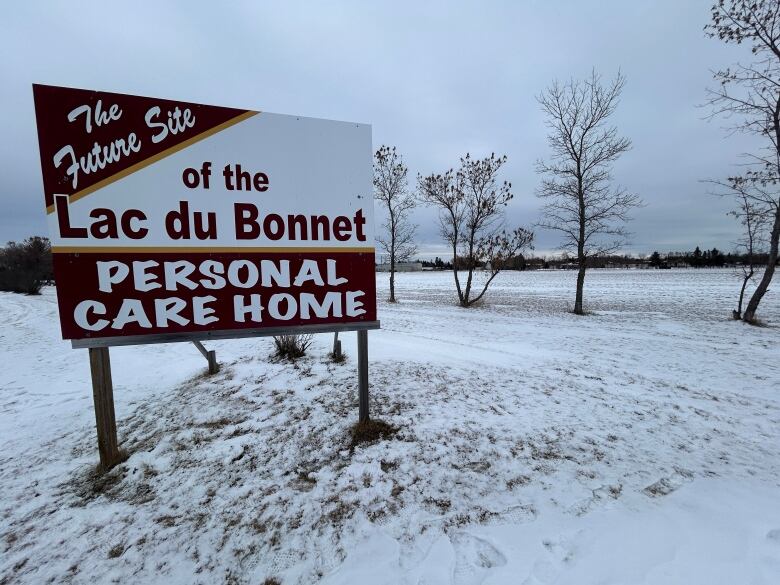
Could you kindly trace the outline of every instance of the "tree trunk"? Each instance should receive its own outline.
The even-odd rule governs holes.
[[[473,250],[474,246],[473,241],[473,236],[470,238],[468,260],[467,258],[468,266],[468,273],[466,286],[461,305],[468,308],[472,303],[470,299],[471,295],[472,280],[474,267]]]
[[[390,291],[389,302],[394,303],[396,302],[395,295],[394,287],[394,283],[395,263],[393,259],[391,259],[390,282]]]
[[[739,321],[742,317],[742,309],[743,303],[746,287],[748,283],[754,274],[754,269],[751,263],[750,270],[744,273],[743,282],[740,291],[738,302],[738,307],[736,311],[734,311],[734,318]]]
[[[755,323],[756,319],[755,315],[762,298],[767,291],[773,276],[778,257],[778,241],[780,238],[780,205],[778,205],[775,214],[774,222],[770,239],[770,251],[765,271],[761,280],[750,300],[743,316],[743,321],[750,323]]]
[[[459,302],[462,306],[464,299],[458,275],[457,256],[457,246],[456,242],[453,246],[453,258],[452,262],[453,266],[453,273]]]
[[[583,295],[586,267],[585,262],[580,261],[577,278],[577,280],[574,313],[578,315],[584,315],[583,304]]]
[[[394,216],[391,214],[391,235],[390,258],[390,291],[389,302],[393,303],[396,302],[394,286],[394,281],[396,258],[396,237],[395,237],[397,228]]]
[[[584,315],[583,306],[583,292],[587,258],[585,250],[585,230],[586,218],[584,193],[582,173],[579,158],[577,161],[578,199],[579,211],[579,230],[577,243],[578,261],[578,270],[574,313],[578,315]]]

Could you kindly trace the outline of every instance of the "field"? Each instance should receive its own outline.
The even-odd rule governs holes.
[[[267,338],[210,343],[223,369],[215,376],[204,376],[205,361],[190,343],[111,349],[119,437],[130,458],[103,477],[94,473],[97,456],[87,354],[60,340],[54,289],[37,298],[0,293],[0,356],[0,583],[260,583],[273,576],[279,583],[456,585],[489,584],[777,584],[780,579],[780,296],[772,289],[759,312],[768,326],[752,327],[729,319],[739,281],[727,270],[605,271],[590,272],[586,285],[587,317],[572,316],[574,272],[503,273],[481,306],[467,310],[455,307],[451,273],[399,274],[397,304],[386,304],[387,274],[379,274],[381,331],[369,333],[372,415],[397,429],[391,437],[371,444],[352,444],[349,429],[357,417],[354,333],[341,335],[349,358],[341,365],[327,361],[332,335],[319,335],[309,356],[293,365],[271,361],[272,343]]]

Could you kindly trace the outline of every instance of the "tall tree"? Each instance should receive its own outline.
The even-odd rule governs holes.
[[[710,91],[710,102],[713,108],[713,115],[722,115],[733,120],[735,130],[764,137],[767,146],[760,152],[749,155],[756,166],[742,176],[729,178],[729,182],[737,189],[746,182],[757,188],[751,195],[756,212],[768,218],[770,225],[768,262],[761,279],[749,301],[741,319],[754,324],[759,305],[773,277],[778,259],[778,242],[780,238],[780,191],[777,187],[780,182],[780,0],[721,0],[712,7],[710,24],[705,27],[706,34],[729,44],[749,43],[753,59],[747,64],[740,63],[714,73],[720,87]]]
[[[549,161],[537,161],[537,171],[544,176],[537,195],[547,201],[543,207],[543,217],[538,226],[563,233],[562,247],[564,251],[575,253],[578,269],[574,313],[582,315],[584,282],[589,257],[613,253],[624,243],[627,233],[623,225],[629,218],[630,210],[642,204],[638,196],[620,187],[614,187],[611,174],[612,164],[632,146],[628,139],[618,136],[617,129],[609,124],[609,118],[615,111],[626,79],[619,73],[611,83],[603,85],[599,76],[594,70],[590,77],[583,80],[571,80],[564,84],[555,81],[537,99],[547,117],[548,143],[552,152]]]
[[[703,261],[702,258],[703,257],[702,252],[697,245],[692,254],[692,266],[697,268],[701,266]]]
[[[390,263],[390,302],[396,302],[395,289],[395,279],[396,263],[408,260],[417,250],[414,240],[416,228],[409,220],[409,214],[416,204],[414,196],[408,192],[408,168],[404,165],[402,156],[397,153],[395,148],[382,145],[374,154],[374,175],[373,179],[375,198],[383,204],[387,217],[384,225],[385,233],[376,238],[389,257]]]
[[[423,201],[439,209],[440,233],[451,248],[453,256],[453,275],[460,305],[464,307],[470,307],[482,299],[491,283],[505,266],[507,261],[525,249],[532,247],[533,233],[521,227],[508,231],[504,229],[505,208],[512,199],[511,185],[508,181],[499,182],[498,175],[508,157],[492,155],[482,159],[474,159],[467,153],[460,161],[460,168],[456,171],[451,169],[444,174],[418,175],[418,194]],[[487,276],[481,287],[474,288],[474,271],[480,262],[485,264]],[[466,270],[466,283],[462,285],[458,270]]]

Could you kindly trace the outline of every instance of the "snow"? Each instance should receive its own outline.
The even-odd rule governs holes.
[[[451,273],[397,274],[398,304],[380,303],[381,330],[369,334],[372,415],[398,428],[392,439],[351,447],[348,428],[357,419],[354,333],[340,336],[349,358],[342,366],[326,360],[332,337],[320,334],[311,355],[294,365],[273,362],[268,338],[213,342],[222,371],[209,378],[202,356],[189,343],[111,349],[119,438],[130,459],[102,477],[94,473],[97,457],[87,354],[60,340],[54,289],[37,298],[0,293],[0,351],[5,365],[0,372],[0,583],[260,583],[272,576],[282,583],[527,584],[780,584],[780,362],[777,358],[780,297],[771,290],[759,312],[770,326],[754,328],[728,319],[739,283],[728,270],[591,271],[586,282],[587,318],[569,314],[575,276],[570,272],[504,273],[496,280],[484,305],[467,311],[454,306]],[[387,296],[387,274],[377,275],[380,299]]]

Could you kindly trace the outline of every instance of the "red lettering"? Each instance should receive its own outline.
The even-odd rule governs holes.
[[[145,221],[147,218],[142,211],[135,209],[129,209],[122,214],[121,223],[123,233],[130,239],[142,239],[148,234],[149,228],[141,227],[134,229],[132,224],[132,220]]]
[[[352,227],[350,220],[344,216],[337,216],[334,221],[333,230],[334,237],[339,241],[346,241],[350,239]]]
[[[55,202],[61,238],[88,238],[88,231],[86,227],[75,228],[70,225],[69,212],[68,208],[69,200],[67,195],[55,195]]]
[[[98,239],[114,239],[118,238],[117,221],[116,216],[112,210],[105,208],[97,208],[90,211],[89,217],[99,220],[92,223],[90,227],[90,233],[93,238]]]
[[[170,238],[174,240],[183,239],[190,239],[190,228],[188,203],[185,201],[179,201],[179,210],[173,210],[166,215],[165,224],[166,230]]]
[[[234,213],[236,232],[236,238],[239,240],[248,240],[260,238],[260,226],[258,222],[259,212],[255,205],[247,203],[234,203]]]

